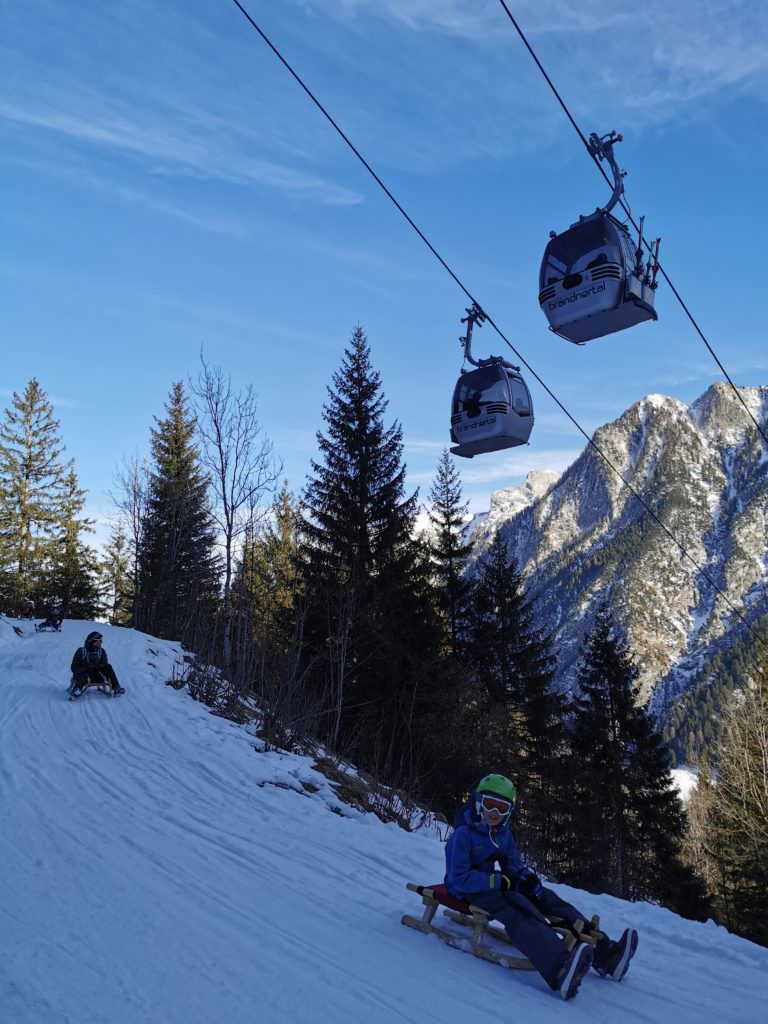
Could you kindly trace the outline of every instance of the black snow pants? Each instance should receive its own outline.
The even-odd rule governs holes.
[[[109,664],[107,664],[98,669],[94,668],[78,672],[73,675],[73,685],[81,689],[90,684],[97,685],[103,685],[104,682],[109,682],[113,691],[117,690],[119,684],[113,667]]]
[[[545,887],[534,903],[522,894],[512,892],[504,893],[493,891],[467,896],[469,902],[487,911],[492,918],[502,923],[512,943],[528,958],[550,987],[554,989],[558,973],[570,955],[560,937],[546,921],[545,915],[561,918],[570,923],[580,919],[584,921],[590,920],[570,904],[560,899],[554,891]]]

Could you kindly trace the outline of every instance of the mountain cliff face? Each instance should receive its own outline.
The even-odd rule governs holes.
[[[594,441],[689,555],[689,559],[590,445],[562,475],[532,473],[524,487],[494,494],[489,515],[473,526],[478,554],[485,549],[499,528],[525,575],[543,627],[555,633],[561,681],[566,688],[573,683],[577,652],[600,600],[607,596],[635,654],[640,672],[641,695],[658,711],[686,690],[707,656],[745,628],[729,603],[748,621],[768,612],[768,448],[730,386],[717,382],[690,406],[670,397],[651,395],[634,404],[620,418],[596,430]],[[768,424],[768,387],[739,389],[742,398],[764,430]]]

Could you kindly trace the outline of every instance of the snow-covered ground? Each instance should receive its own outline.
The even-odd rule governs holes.
[[[768,1004],[768,950],[728,934],[724,929],[685,921],[660,908],[557,888],[615,934],[630,923],[640,929],[640,946],[628,976],[620,986],[590,974],[574,1001],[563,1005],[534,973],[511,972],[464,954],[399,924],[403,911],[418,912],[418,898],[404,889],[406,881],[434,882],[443,875],[443,846],[433,834],[411,834],[341,804],[308,758],[257,751],[249,731],[209,714],[205,707],[165,685],[179,647],[133,631],[98,626],[127,694],[115,700],[92,691],[73,704],[66,700],[69,660],[93,624],[66,621],[62,633],[16,636],[7,620],[0,619],[0,1018],[4,1024],[219,1024],[351,1024],[407,1021],[422,1024],[487,1024],[491,1022],[667,1022],[689,1024],[761,1021]]]

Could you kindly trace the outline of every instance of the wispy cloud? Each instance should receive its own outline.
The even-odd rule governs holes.
[[[405,444],[405,451],[406,455],[419,453],[422,454],[439,454],[444,448],[448,447],[445,441],[440,441],[424,439],[406,439]]]
[[[48,399],[56,410],[58,408],[79,409],[86,407],[82,400],[55,395],[48,395]],[[8,388],[0,388],[0,398],[12,399],[15,394],[22,395],[26,381],[16,389]]]
[[[462,482],[467,490],[477,489],[481,487],[509,486],[514,480],[524,478],[531,470],[563,472],[581,453],[581,449],[554,449],[537,451],[526,446],[511,450],[510,454],[489,456],[466,462],[462,459],[459,464]],[[432,480],[434,476],[434,468],[429,472],[421,472],[409,473],[408,478],[411,483],[422,484]]]
[[[320,176],[268,159],[237,145],[237,140],[224,131],[218,117],[207,122],[199,110],[190,118],[179,117],[173,108],[156,101],[154,108],[91,89],[66,76],[53,87],[29,80],[15,82],[14,96],[0,98],[0,119],[61,136],[73,141],[124,152],[142,160],[148,172],[157,175],[213,180],[233,185],[253,186],[285,193],[297,198],[324,205],[343,206],[356,205],[362,201],[362,194],[339,185]]]
[[[649,0],[643,5],[641,22],[635,5],[607,8],[602,0],[582,0],[578,5],[567,0],[523,0],[514,4],[513,13],[535,46],[540,43],[540,56],[561,84],[579,101],[599,87],[603,101],[626,108],[642,119],[672,119],[686,102],[738,84],[762,97],[768,68],[768,7],[747,0]],[[498,3],[477,4],[476,0],[296,0],[304,8],[349,22],[372,17],[411,32],[439,32],[486,46],[503,44],[520,45],[513,27]],[[507,76],[515,71],[506,60]]]
[[[229,215],[218,209],[207,209],[199,199],[190,200],[185,203],[163,198],[159,189],[151,190],[135,185],[125,185],[115,173],[110,176],[93,171],[91,163],[80,159],[67,159],[63,154],[53,165],[47,160],[12,155],[7,158],[6,163],[19,169],[57,178],[113,200],[122,205],[141,208],[169,217],[203,230],[242,240],[250,240],[263,237],[264,227],[249,216],[242,213]]]
[[[366,14],[393,21],[414,30],[436,30],[460,36],[485,38],[499,26],[499,16],[504,13],[492,4],[479,5],[475,0],[298,0],[302,7],[318,9],[349,19]],[[633,22],[634,14],[629,11],[607,10],[600,0],[583,0],[577,5],[564,0],[528,0],[514,5],[514,13],[526,21],[533,31],[586,32]]]
[[[462,471],[462,479],[469,485],[488,485],[512,478],[523,477],[532,470],[563,472],[581,453],[582,448],[576,449],[529,450],[521,451],[513,450],[512,454],[501,458],[498,462],[481,462]]]

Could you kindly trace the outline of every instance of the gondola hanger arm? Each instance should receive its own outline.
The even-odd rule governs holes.
[[[460,341],[464,349],[465,360],[477,367],[492,365],[501,365],[519,372],[520,366],[515,366],[499,356],[491,356],[485,359],[477,359],[473,357],[471,350],[472,335],[475,324],[481,327],[487,317],[477,303],[465,309],[467,316],[461,319],[461,323],[467,323],[467,331],[465,336],[460,337]]]
[[[601,213],[608,214],[618,203],[624,190],[623,179],[627,172],[619,169],[613,151],[614,144],[623,141],[623,136],[619,133],[612,131],[602,137],[593,132],[589,135],[588,147],[591,154],[600,160],[605,160],[609,165],[614,177],[614,185],[613,192],[607,204],[599,209]]]

